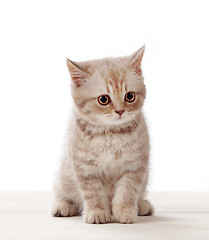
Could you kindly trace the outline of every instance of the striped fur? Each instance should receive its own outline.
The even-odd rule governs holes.
[[[55,201],[51,211],[54,216],[70,216],[78,214],[83,214],[85,222],[90,223],[103,223],[110,222],[112,215],[118,222],[125,223],[133,223],[137,215],[145,215],[153,213],[153,207],[145,198],[146,185],[148,180],[149,158],[149,138],[147,129],[142,110],[143,103],[146,95],[146,91],[141,70],[141,62],[144,51],[143,47],[137,52],[129,57],[111,58],[78,63],[67,61],[72,80],[72,95],[75,104],[72,118],[69,125],[64,156],[59,170],[55,187]],[[100,105],[96,98],[102,95],[108,95],[112,101],[105,106]],[[135,100],[131,103],[124,101],[124,95],[130,91],[135,93]],[[125,111],[120,117],[116,111]]]

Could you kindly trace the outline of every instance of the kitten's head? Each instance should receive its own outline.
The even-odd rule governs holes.
[[[143,79],[141,67],[141,63],[144,52],[144,46],[132,55],[127,57],[111,58],[82,62],[73,62],[67,59],[67,63],[72,79],[72,96],[77,109],[82,118],[95,124],[102,125],[118,125],[132,121],[140,112],[143,105],[146,94],[146,91]]]

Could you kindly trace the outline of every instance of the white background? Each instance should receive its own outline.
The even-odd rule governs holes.
[[[208,111],[209,95],[209,36],[208,32],[209,26],[208,1],[176,1],[148,1],[121,1],[114,0],[96,1],[70,1],[39,1],[0,1],[0,142],[0,190],[47,190],[51,188],[53,182],[54,174],[62,150],[61,146],[70,112],[71,102],[69,85],[70,80],[66,65],[66,57],[76,61],[113,56],[119,56],[133,53],[145,43],[146,49],[143,66],[148,95],[145,106],[145,111],[150,130],[152,151],[151,158],[151,175],[149,189],[159,191],[209,191],[209,115]]]

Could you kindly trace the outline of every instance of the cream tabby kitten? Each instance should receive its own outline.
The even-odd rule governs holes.
[[[67,63],[72,79],[72,95],[74,102],[74,111],[69,126],[64,157],[61,164],[55,188],[55,200],[51,210],[53,215],[57,217],[64,217],[78,215],[83,213],[84,221],[88,223],[106,223],[111,221],[111,216],[120,223],[131,223],[135,222],[137,215],[151,215],[154,211],[152,206],[148,200],[145,200],[145,192],[148,179],[149,157],[149,137],[145,121],[142,112],[142,108],[146,94],[144,82],[141,69],[141,63],[144,52],[144,47],[132,55],[127,57],[111,58],[82,62],[73,62],[67,59]]]

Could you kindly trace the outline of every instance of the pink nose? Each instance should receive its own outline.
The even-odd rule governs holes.
[[[114,112],[118,113],[120,116],[124,113],[124,111],[126,110],[119,110]]]

